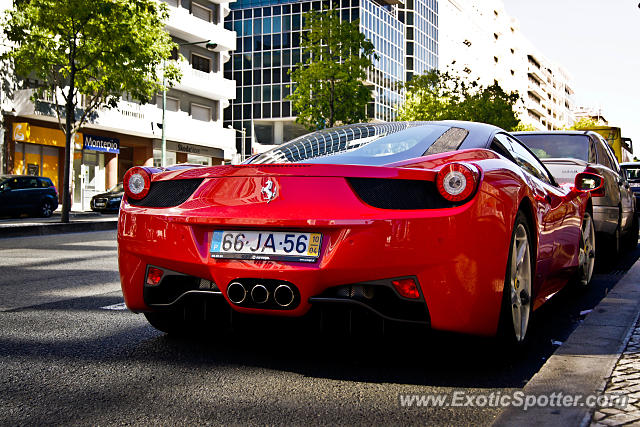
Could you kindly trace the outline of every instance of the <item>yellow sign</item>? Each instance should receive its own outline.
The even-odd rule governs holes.
[[[57,129],[45,128],[37,126],[32,126],[28,123],[13,123],[13,139],[17,142],[25,142],[37,144],[61,147],[65,147],[65,135],[61,130]],[[79,132],[75,134],[74,143],[74,147],[77,151],[82,149],[83,134]]]

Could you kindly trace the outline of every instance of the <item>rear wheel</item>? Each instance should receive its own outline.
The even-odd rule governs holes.
[[[532,291],[533,277],[533,265],[531,241],[529,227],[524,214],[520,211],[517,215],[512,234],[505,278],[501,315],[500,336],[508,344],[522,345],[526,339],[532,307],[533,295]]]
[[[581,232],[579,246],[579,267],[578,276],[576,281],[577,285],[586,286],[590,283],[593,273],[595,262],[595,233],[592,216],[590,212],[585,212],[581,228]]]
[[[47,218],[51,216],[53,212],[52,203],[52,202],[48,200],[44,200],[41,205],[40,208],[39,212],[40,216]]]
[[[635,250],[638,244],[639,224],[638,215],[634,213],[631,227],[625,236],[624,241],[624,249],[629,252]]]

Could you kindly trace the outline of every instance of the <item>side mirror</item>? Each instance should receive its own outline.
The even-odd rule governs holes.
[[[591,193],[592,197],[601,197],[605,195],[604,180],[602,176],[592,173],[588,172],[583,172],[577,174],[575,178],[575,183],[574,188],[578,191],[587,192]]]

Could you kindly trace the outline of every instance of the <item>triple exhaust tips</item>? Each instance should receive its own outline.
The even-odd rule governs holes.
[[[264,285],[259,283],[253,285],[245,284],[239,281],[233,281],[227,288],[227,296],[232,303],[243,306],[258,305],[258,306],[266,304],[272,301],[279,307],[286,308],[292,305],[295,300],[295,294],[293,289],[288,284],[278,284],[272,292]]]

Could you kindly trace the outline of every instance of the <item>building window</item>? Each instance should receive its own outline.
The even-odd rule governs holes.
[[[197,120],[206,121],[210,121],[212,116],[211,115],[211,108],[193,103],[191,105],[191,115],[193,119]]]
[[[194,69],[207,73],[211,71],[211,59],[196,54],[192,54],[192,60],[191,64]]]
[[[175,111],[173,112],[179,111],[179,107],[180,103],[179,99],[167,96],[166,98],[165,109],[167,111]],[[160,94],[157,98],[157,104],[159,108],[162,108],[162,97]]]
[[[175,7],[179,7],[179,0],[162,0],[166,3],[171,6]]]
[[[205,21],[210,22],[212,21],[212,13],[211,9],[194,2],[192,2],[191,7],[191,14],[196,17]]]

